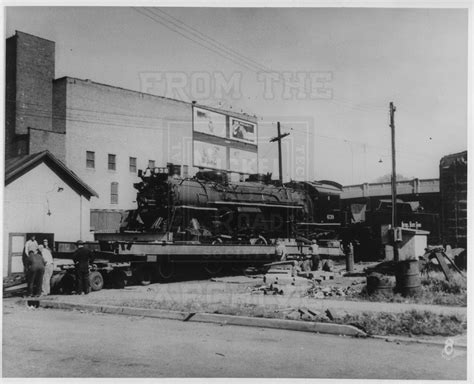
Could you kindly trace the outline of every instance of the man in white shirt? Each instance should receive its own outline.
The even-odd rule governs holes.
[[[29,251],[33,251],[35,254],[38,249],[38,244],[36,240],[35,235],[32,235],[29,240],[25,243],[25,251],[26,255],[29,255]]]
[[[309,248],[309,254],[311,258],[312,264],[311,268],[314,272],[315,271],[319,270],[320,261],[319,248],[318,244],[316,240],[313,240],[312,243]]]
[[[283,241],[282,240],[278,240],[276,243],[277,247],[276,245],[275,253],[279,261],[286,261],[287,259],[287,249]]]
[[[42,295],[50,295],[50,283],[53,272],[54,266],[54,262],[52,253],[48,246],[48,240],[45,239],[43,242],[43,245],[39,245],[39,250],[41,253],[45,262],[45,266],[43,278],[42,289]]]

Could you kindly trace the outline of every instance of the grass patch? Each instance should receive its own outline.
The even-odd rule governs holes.
[[[449,315],[441,315],[426,311],[421,311],[411,310],[399,314],[383,313],[365,313],[354,315],[347,315],[342,319],[342,323],[348,324],[352,324],[364,330],[369,334],[374,335],[432,336],[436,335],[445,336],[451,336],[461,334],[465,332],[467,328],[467,324],[461,316]]]
[[[391,295],[378,294],[368,295],[364,288],[362,292],[354,296],[348,297],[348,299],[355,300],[362,300],[376,302],[407,303],[412,303],[432,305],[458,306],[465,307],[467,306],[467,290],[457,294],[442,292],[434,292],[427,287],[422,285],[422,288],[420,293],[413,297],[405,297],[398,293]]]
[[[430,277],[423,277],[421,280],[421,289],[420,293],[412,297],[405,297],[400,294],[384,294],[378,293],[369,295],[364,287],[360,292],[353,291],[345,297],[350,300],[361,300],[377,302],[412,303],[435,305],[458,306],[467,307],[467,280],[457,273],[453,273],[452,280],[448,282],[441,272],[430,273]]]

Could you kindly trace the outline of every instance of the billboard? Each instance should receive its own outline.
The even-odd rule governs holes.
[[[194,154],[193,158],[194,166],[206,168],[210,168],[222,170],[227,168],[226,163],[227,156],[226,155],[226,147],[224,146],[204,142],[200,141],[194,141],[193,145],[194,147]]]
[[[230,171],[239,173],[252,174],[257,173],[258,167],[257,153],[234,148],[230,148],[229,167]]]
[[[257,124],[249,121],[201,107],[193,106],[193,166],[201,168],[208,168],[246,174],[257,173],[258,169],[257,150]]]
[[[214,136],[225,138],[227,131],[226,116],[218,113],[195,107],[193,112],[194,116],[194,131]]]
[[[230,138],[248,143],[257,144],[256,124],[244,121],[234,118],[230,118],[231,122]]]

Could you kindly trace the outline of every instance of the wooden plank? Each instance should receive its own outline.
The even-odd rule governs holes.
[[[450,281],[452,278],[452,274],[444,259],[444,252],[434,252],[434,254],[439,263],[444,274],[446,278],[446,280]]]
[[[443,253],[444,255],[448,260],[456,271],[461,274],[462,277],[465,277],[461,270],[457,267],[453,260],[445,253]]]

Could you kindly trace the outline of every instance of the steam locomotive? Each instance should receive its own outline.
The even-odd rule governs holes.
[[[251,175],[243,182],[229,182],[227,174],[213,171],[199,171],[194,178],[184,178],[174,173],[172,165],[164,168],[147,169],[143,172],[139,171],[140,182],[133,185],[137,191],[137,209],[129,212],[121,227],[121,232],[171,233],[174,241],[183,241],[196,240],[202,243],[229,243],[266,244],[277,238],[294,238],[300,235],[309,239],[332,232],[340,223],[340,195],[343,188],[338,184],[330,181],[314,182],[293,181],[286,184],[271,179],[271,174],[263,175]]]

